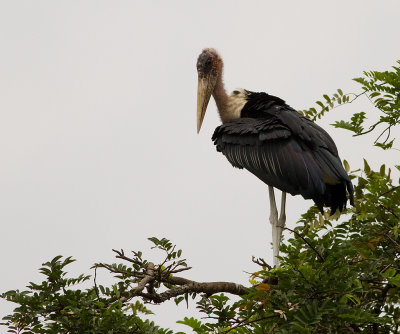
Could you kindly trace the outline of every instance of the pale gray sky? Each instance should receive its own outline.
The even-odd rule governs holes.
[[[222,155],[216,152],[210,138],[219,122],[214,102],[210,104],[200,135],[196,135],[196,58],[204,47],[215,47],[225,60],[225,81],[228,91],[240,87],[251,90],[264,91],[279,96],[298,109],[308,108],[325,93],[341,88],[346,92],[359,91],[359,86],[350,80],[366,70],[388,70],[400,56],[399,1],[203,1],[3,1],[0,6],[0,219],[2,228],[0,290],[23,289],[28,282],[42,280],[37,270],[41,264],[59,254],[79,259],[70,269],[74,273],[91,273],[88,269],[94,262],[114,260],[111,248],[148,249],[150,236],[166,237],[177,243],[193,268],[185,277],[202,281],[224,280],[247,284],[248,275],[244,272],[258,269],[250,263],[253,255],[271,260],[267,187],[246,171],[234,170]],[[338,110],[320,122],[336,141],[342,159],[347,159],[353,168],[361,166],[362,157],[369,157],[375,167],[383,161],[398,161],[398,151],[384,152],[371,148],[372,137],[353,138],[345,130],[336,130],[328,124],[339,117],[348,118],[351,112],[371,109],[367,103],[362,103]],[[171,304],[153,308],[159,314],[152,318],[160,325],[187,330],[174,322],[194,313],[183,305],[177,309]],[[293,226],[300,214],[312,202],[288,196],[288,225]],[[0,317],[10,312],[14,306],[0,300]]]

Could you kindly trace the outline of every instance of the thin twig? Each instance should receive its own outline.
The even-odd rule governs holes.
[[[391,210],[385,206],[380,203],[379,204],[380,208],[381,207],[386,211],[392,214],[395,218],[399,219],[399,217]]]
[[[168,271],[166,271],[170,274],[178,273],[181,272],[186,271],[192,269],[192,267],[182,267],[184,268],[176,269],[172,269]],[[177,266],[173,267],[176,268],[176,267]]]
[[[277,325],[277,323],[274,323],[273,325],[268,332],[268,334],[272,334]]]
[[[389,125],[376,139],[374,142],[375,145],[381,137],[386,131],[390,130],[391,125]],[[388,138],[382,143],[385,144]]]
[[[400,244],[398,243],[392,238],[387,234],[383,235],[386,236],[396,247],[400,249]]]
[[[113,252],[117,253],[116,259],[117,258],[119,258],[135,264],[139,264],[140,266],[141,262],[139,261],[134,259],[128,258],[130,257],[125,256],[123,250],[119,251],[114,249],[112,249]]]
[[[159,269],[163,267],[164,265],[168,260],[168,255],[174,252],[174,251],[176,247],[176,245],[174,245],[171,251],[165,250],[164,250],[167,254],[166,258],[164,260],[161,264],[160,266],[159,264]],[[173,264],[169,265],[172,266],[172,265]]]
[[[319,253],[313,245],[297,232],[296,231],[286,227],[283,229],[285,229],[295,234],[303,240],[317,255],[322,262],[326,261],[325,260],[323,256]]]
[[[392,188],[387,191],[384,192],[378,195],[378,197],[380,197],[389,193],[399,188],[400,188],[400,186],[396,186]]]
[[[383,122],[380,121],[376,123],[371,126],[370,127],[368,130],[354,135],[352,136],[354,137],[367,134],[371,132],[375,129],[375,127],[381,123]]]
[[[143,278],[145,274],[134,271],[130,272],[113,269],[111,265],[100,263],[95,265],[96,268],[104,268],[113,273],[118,274],[128,274],[136,278]]]
[[[265,267],[270,270],[273,268],[268,264],[267,264],[263,258],[255,258],[253,255],[252,257],[252,262],[256,264],[262,266],[260,267]]]
[[[100,299],[99,292],[98,293],[97,278],[97,267],[95,267],[94,279],[95,291],[98,299]]]
[[[253,323],[258,322],[272,318],[280,316],[278,315],[272,315],[270,316],[269,316],[261,318],[246,322],[241,322],[243,323],[234,326],[230,328],[229,329],[219,333],[223,334],[228,333],[231,331],[236,329]],[[275,328],[276,324],[275,322],[271,329]]]

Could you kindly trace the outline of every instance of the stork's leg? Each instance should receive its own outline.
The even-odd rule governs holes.
[[[272,226],[272,233],[273,253],[273,257],[274,265],[276,268],[279,264],[277,257],[279,253],[280,236],[278,237],[277,229],[278,221],[278,213],[276,204],[274,191],[273,187],[269,186],[270,211],[270,217],[269,219]]]
[[[272,226],[272,235],[273,251],[273,255],[274,267],[279,267],[279,259],[278,259],[282,233],[286,222],[286,215],[285,211],[286,201],[286,193],[282,191],[281,206],[281,210],[280,215],[278,220],[278,214],[275,197],[274,191],[273,187],[269,186],[270,210],[270,217],[269,219]]]
[[[277,224],[276,230],[278,243],[277,250],[277,254],[273,256],[275,256],[275,258],[279,255],[279,251],[282,234],[283,230],[285,226],[286,220],[285,205],[286,207],[286,192],[282,192],[281,203],[281,209],[279,218]],[[279,265],[279,260],[277,260],[277,265]]]

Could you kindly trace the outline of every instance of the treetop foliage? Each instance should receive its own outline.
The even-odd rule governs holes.
[[[319,119],[336,107],[342,105],[352,103],[362,96],[366,96],[368,99],[379,113],[379,120],[371,125],[365,130],[367,117],[365,112],[354,113],[349,121],[340,120],[332,124],[334,127],[348,130],[353,132],[355,136],[363,135],[371,132],[381,125],[385,128],[377,135],[374,145],[384,149],[388,149],[392,147],[395,139],[391,130],[400,123],[400,67],[393,66],[393,71],[386,71],[382,72],[376,71],[364,71],[364,77],[352,79],[362,85],[362,92],[357,94],[352,93],[344,94],[342,90],[338,89],[331,97],[326,94],[323,95],[324,101],[318,101],[315,103],[319,106],[319,110],[313,107],[307,110],[300,111],[302,114],[313,120]],[[400,64],[400,60],[396,62]]]

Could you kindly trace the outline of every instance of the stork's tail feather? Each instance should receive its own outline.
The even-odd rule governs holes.
[[[353,186],[350,180],[339,184],[333,185],[326,184],[326,190],[323,196],[318,197],[313,199],[321,213],[323,213],[323,206],[326,206],[330,208],[330,215],[333,215],[338,208],[341,213],[346,208],[346,204],[348,199],[349,199],[351,205],[354,206],[353,192],[354,192]],[[347,198],[346,189],[349,194],[349,198]]]
[[[338,208],[341,213],[346,207],[347,199],[347,191],[349,194],[349,198],[350,204],[354,206],[353,194],[354,190],[352,183],[341,162],[338,156],[333,155],[329,150],[324,149],[314,152],[314,153],[324,176],[326,178],[325,183],[326,188],[324,193],[320,197],[316,203],[322,213],[320,201],[322,201],[324,206],[330,207],[330,215],[333,215]]]
[[[349,180],[345,182],[347,183],[346,184],[347,190],[349,194],[349,200],[351,205],[353,206],[355,205],[354,202],[354,198],[353,196],[354,192],[354,188],[352,183],[349,178]]]
[[[330,207],[331,210],[330,215],[333,215],[336,211],[338,209],[342,212],[344,207],[345,209],[346,207],[347,198],[346,193],[346,186],[344,183],[342,183],[335,185],[326,185],[326,191],[324,195],[325,205],[329,207]]]

